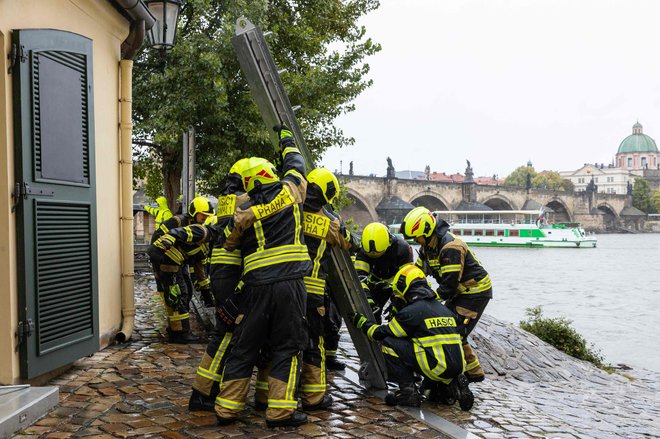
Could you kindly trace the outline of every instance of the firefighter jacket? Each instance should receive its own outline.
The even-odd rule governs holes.
[[[325,281],[327,277],[326,267],[330,256],[329,251],[332,246],[338,246],[343,249],[349,249],[351,246],[351,236],[339,219],[322,208],[322,209],[315,212],[311,211],[304,211],[304,230],[305,240],[312,263],[312,270],[309,276],[304,277],[306,288],[308,293],[323,296],[325,291]]]
[[[440,381],[445,378],[443,374],[449,365],[451,369],[455,370],[455,365],[459,365],[459,371],[464,363],[462,344],[462,339],[457,326],[456,317],[449,309],[436,299],[428,298],[420,298],[407,305],[386,325],[378,325],[372,322],[366,322],[362,328],[370,339],[379,341],[389,337],[407,339],[411,341],[417,362],[421,370],[427,377]],[[383,346],[384,351],[391,348]],[[393,351],[391,355],[398,356]]]
[[[160,266],[162,271],[177,271],[183,264],[187,263],[193,266],[198,288],[203,289],[209,288],[210,282],[206,274],[204,266],[204,261],[208,255],[209,243],[212,237],[212,235],[208,228],[200,224],[192,224],[187,226],[172,229],[155,240],[149,248],[149,254],[152,260]]]
[[[155,217],[155,224],[156,230],[165,221],[171,218],[173,215],[167,204],[167,199],[163,196],[157,198],[157,207],[144,206],[144,210],[148,212],[151,215]]]
[[[224,231],[233,216],[237,205],[241,205],[247,202],[249,198],[246,194],[229,194],[218,197],[217,214],[212,224],[208,225],[213,235],[213,239],[211,247],[211,255],[209,269],[209,275],[211,280],[230,278],[240,278],[243,267],[241,253],[240,249],[228,250],[223,247],[226,238]]]
[[[423,269],[430,270],[438,284],[437,294],[440,299],[445,300],[451,299],[457,295],[468,295],[475,298],[492,298],[492,289],[490,277],[467,244],[449,232],[449,225],[443,220],[438,219],[436,228],[428,243],[422,250],[416,264]]]
[[[225,231],[226,239],[224,249],[231,251],[240,249],[243,259],[243,282],[247,285],[260,285],[289,279],[302,278],[311,272],[311,261],[304,241],[302,204],[305,198],[307,182],[304,175],[306,171],[303,158],[296,146],[288,146],[282,150],[282,164],[283,176],[280,181],[263,186],[254,193],[250,192],[250,200],[238,207]]]
[[[354,265],[363,288],[368,297],[370,297],[370,288],[380,283],[386,282],[389,284],[399,269],[405,265],[413,263],[412,247],[402,238],[398,236],[394,236],[390,245],[382,256],[375,258],[369,257],[362,249],[357,253]]]

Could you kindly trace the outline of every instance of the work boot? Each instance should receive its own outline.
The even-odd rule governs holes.
[[[329,407],[333,404],[334,400],[332,396],[327,394],[325,394],[322,400],[316,404],[310,405],[306,405],[303,401],[302,407],[304,411],[310,411],[321,410],[325,409]]]
[[[213,296],[211,290],[201,290],[200,293],[201,298],[203,303],[206,308],[213,307],[215,306],[215,301]]]
[[[214,412],[214,402],[215,398],[211,396],[207,396],[198,391],[194,389],[190,398],[188,407],[189,411],[203,411]]]
[[[265,411],[268,407],[268,403],[266,403],[254,400],[254,409],[257,411]]]
[[[206,341],[200,338],[195,336],[191,333],[186,331],[187,332],[169,332],[168,342],[175,344],[195,344],[206,343]]]
[[[456,401],[450,393],[447,385],[443,383],[430,380],[427,378],[425,378],[422,384],[421,392],[426,398],[430,402],[441,404],[449,405],[453,405]]]
[[[227,418],[219,416],[216,415],[217,423],[218,426],[225,426],[230,425],[236,422],[237,420],[237,418]]]
[[[474,401],[474,396],[469,388],[469,384],[468,380],[465,375],[461,374],[450,383],[449,388],[450,393],[459,403],[460,408],[464,411],[468,411],[472,408]]]
[[[326,370],[339,371],[345,370],[346,364],[338,360],[335,356],[327,356],[325,364]]]
[[[290,418],[285,419],[281,420],[266,420],[267,427],[274,428],[274,427],[299,426],[305,424],[308,420],[307,415],[297,410],[295,410]]]
[[[468,343],[462,345],[464,352],[466,364],[465,375],[469,382],[480,382],[485,379],[485,375],[482,367],[481,366],[475,351]]]
[[[413,384],[409,384],[411,385],[401,386],[400,390],[399,390],[394,393],[388,393],[385,399],[385,404],[392,406],[400,405],[398,406],[421,407],[422,397],[417,391]]]

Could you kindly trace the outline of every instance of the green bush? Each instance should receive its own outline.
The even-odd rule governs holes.
[[[572,321],[563,317],[557,318],[543,318],[541,306],[526,309],[527,320],[520,321],[520,327],[567,354],[579,359],[589,361],[600,368],[607,369],[599,350],[595,349],[592,343],[588,347],[586,341],[571,325]]]

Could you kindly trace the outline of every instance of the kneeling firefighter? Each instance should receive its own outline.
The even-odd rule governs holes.
[[[382,349],[387,363],[389,379],[398,382],[399,388],[398,392],[388,394],[385,400],[387,404],[417,407],[421,405],[422,397],[415,386],[414,372],[423,375],[424,379],[450,386],[464,411],[469,410],[473,402],[473,396],[469,389],[467,380],[463,374],[465,363],[456,317],[450,310],[437,300],[434,292],[429,285],[425,275],[418,267],[407,265],[397,272],[393,281],[394,294],[402,309],[390,320],[389,324],[380,326],[358,313],[354,314],[352,318],[353,324],[364,332],[370,339],[382,342]]]

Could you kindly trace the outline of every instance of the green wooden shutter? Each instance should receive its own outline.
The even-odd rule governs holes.
[[[30,379],[98,351],[98,306],[94,135],[92,83],[92,41],[79,35],[57,30],[30,29],[13,31],[12,44],[16,52],[24,55],[13,67],[16,172],[17,184],[14,192],[20,195],[16,211],[19,273],[19,333],[23,332],[20,347],[22,376]]]

